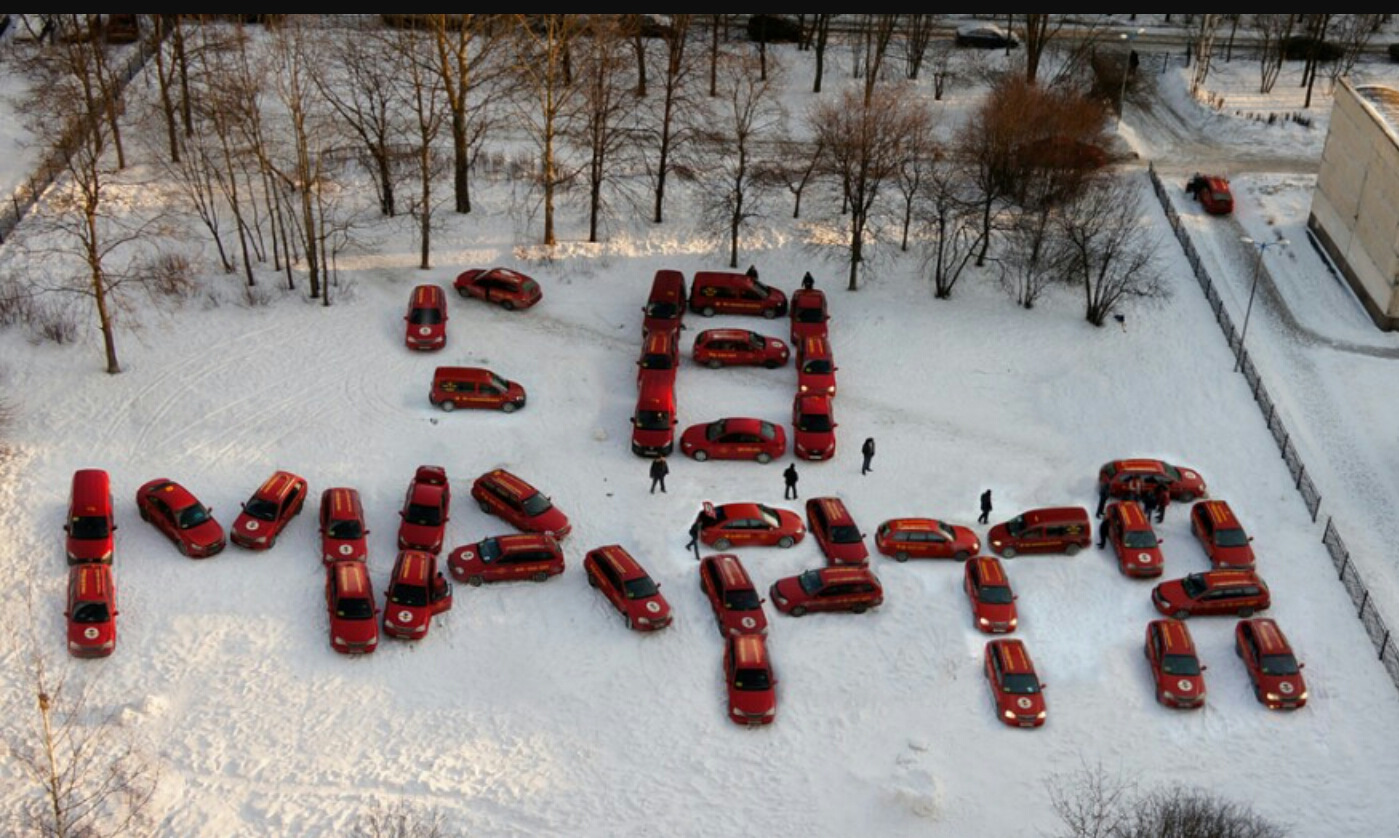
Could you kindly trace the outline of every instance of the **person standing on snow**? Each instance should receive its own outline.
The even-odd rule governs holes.
[[[798,495],[797,491],[798,473],[795,467],[795,463],[792,463],[784,470],[783,475],[785,486],[784,499],[796,499]]]
[[[668,465],[663,455],[652,461],[649,472],[651,481],[650,493],[654,493],[658,485],[662,493],[666,493],[665,480],[669,470]]]
[[[862,471],[862,475],[872,471],[871,464],[872,459],[875,454],[875,440],[871,437],[865,440],[862,446],[861,452],[863,456]]]

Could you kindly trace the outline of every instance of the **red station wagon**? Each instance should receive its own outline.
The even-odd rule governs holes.
[[[763,601],[738,556],[730,553],[710,554],[702,558],[699,565],[700,585],[711,605],[721,635],[767,634],[767,621],[762,607]]]
[[[1143,488],[1150,489],[1162,484],[1168,486],[1172,499],[1187,502],[1208,496],[1207,487],[1202,476],[1193,470],[1157,459],[1136,458],[1109,461],[1100,468],[1098,476],[1099,485],[1108,484],[1109,495],[1119,498],[1126,497],[1131,491],[1134,483],[1140,484]]]
[[[1199,663],[1194,642],[1186,623],[1172,618],[1153,620],[1147,625],[1144,652],[1151,669],[1157,701],[1165,706],[1180,709],[1197,709],[1204,706],[1206,694],[1203,672],[1208,668]]]
[[[750,634],[730,637],[726,641],[723,661],[730,720],[738,724],[751,726],[768,724],[775,720],[776,704],[776,679],[770,661],[764,636]]]
[[[554,536],[541,533],[521,533],[490,537],[455,549],[449,556],[447,562],[450,573],[455,580],[478,587],[484,583],[527,579],[537,582],[543,582],[565,571],[564,555]]]
[[[1286,638],[1273,620],[1264,618],[1240,620],[1235,629],[1235,651],[1244,663],[1257,698],[1266,708],[1277,710],[1292,710],[1306,706],[1308,691],[1301,671],[1304,665],[1297,660]]]
[[[993,552],[1006,559],[1021,554],[1066,553],[1072,556],[1092,543],[1091,527],[1086,509],[1079,507],[1052,507],[1029,510],[1010,520],[994,525],[988,533],[988,541]]]
[[[708,318],[716,314],[759,315],[770,319],[785,315],[788,309],[788,302],[785,293],[778,289],[769,287],[745,273],[702,271],[695,273],[692,281],[689,304],[692,310]]]
[[[551,499],[524,480],[504,469],[495,469],[479,476],[473,483],[471,494],[485,513],[498,516],[522,531],[548,534],[561,541],[572,531],[568,516],[552,504]]]
[[[434,284],[422,284],[413,288],[405,318],[405,343],[408,348],[418,350],[441,350],[445,345],[447,316],[446,298],[441,288]]]
[[[792,294],[790,310],[791,328],[790,337],[793,345],[799,344],[802,339],[811,336],[825,337],[828,333],[828,316],[826,297],[820,289],[799,289]]]
[[[497,267],[489,269],[472,269],[459,274],[454,281],[454,287],[462,297],[473,297],[495,304],[506,310],[523,310],[532,307],[542,299],[542,292],[537,282],[528,276],[507,268]]]
[[[836,497],[816,497],[807,500],[805,507],[808,530],[820,546],[830,565],[868,565],[869,552],[864,542],[865,535],[854,521],[843,501]]]
[[[1149,578],[1162,576],[1164,563],[1157,536],[1140,502],[1123,500],[1107,505],[1101,526],[1107,529],[1107,538],[1117,557],[1120,571],[1125,575],[1137,578]]]
[[[835,373],[838,369],[834,362],[829,340],[823,336],[810,336],[803,339],[797,346],[798,392],[802,394],[817,393],[835,397],[837,389]]]
[[[431,404],[449,412],[457,408],[498,409],[506,413],[511,413],[525,406],[527,398],[524,388],[516,382],[508,380],[487,369],[475,367],[438,367],[435,371],[428,398]]]
[[[1002,563],[993,556],[979,556],[971,559],[964,566],[963,588],[967,595],[974,623],[981,632],[994,634],[1013,632],[1019,624],[1015,602],[1017,597],[1012,590]]]
[[[1235,614],[1241,617],[1251,617],[1255,611],[1266,610],[1270,605],[1270,591],[1262,579],[1251,570],[1214,570],[1190,574],[1182,578],[1161,582],[1153,589],[1152,600],[1156,610],[1164,615],[1182,619],[1195,615],[1214,615]]]
[[[424,464],[418,468],[408,488],[400,514],[401,519],[397,539],[398,550],[420,550],[435,554],[441,550],[450,508],[450,487],[444,467]]]
[[[411,549],[399,551],[391,574],[386,596],[386,605],[383,617],[383,627],[386,634],[402,639],[417,640],[426,636],[433,616],[451,609],[453,602],[451,587],[437,567],[437,556],[433,553]]]
[[[656,272],[646,306],[643,307],[643,336],[657,330],[669,331],[678,335],[681,328],[686,307],[686,288],[684,276],[680,271],[663,269]]]
[[[700,332],[693,342],[692,355],[694,362],[716,369],[724,366],[757,365],[770,369],[782,367],[787,363],[789,356],[788,346],[778,338],[764,336],[758,332],[740,329],[711,329]]]
[[[753,460],[765,464],[786,452],[786,434],[783,427],[760,419],[745,417],[733,417],[690,426],[682,433],[680,446],[683,453],[698,461],[713,459],[734,460]]]
[[[836,448],[835,428],[839,425],[834,419],[832,397],[824,394],[799,394],[793,399],[794,455],[800,459],[818,461],[831,459],[834,455]]]
[[[586,554],[583,565],[589,584],[598,589],[622,616],[628,628],[642,632],[660,630],[670,625],[672,618],[671,608],[656,584],[637,561],[621,545],[607,545],[591,550]]]
[[[859,614],[883,604],[883,591],[881,583],[867,566],[828,566],[805,571],[800,574],[779,579],[770,587],[769,596],[774,606],[782,613],[799,618],[809,612],[847,611]]]
[[[658,385],[673,387],[679,363],[678,333],[665,330],[657,330],[647,334],[644,338],[640,355],[637,362],[638,369],[637,384],[639,390]]]
[[[771,507],[762,503],[744,502],[731,503],[717,506],[705,501],[701,515],[699,541],[723,552],[733,546],[775,546],[787,548],[799,543],[805,536],[805,527],[800,516],[791,510]]]
[[[69,570],[69,582],[65,615],[67,622],[67,648],[70,655],[81,658],[106,657],[115,650],[117,612],[113,577],[110,564],[92,562],[73,565]]]
[[[1045,685],[1040,682],[1033,663],[1022,641],[1015,638],[999,638],[986,642],[984,668],[999,720],[1012,727],[1039,727],[1045,723],[1047,713],[1043,692]]]
[[[205,558],[219,553],[226,545],[224,530],[212,516],[211,509],[205,506],[183,486],[167,478],[158,478],[141,485],[136,494],[136,501],[141,518],[151,523],[174,543],[181,553],[191,558]]]
[[[343,654],[369,654],[377,648],[379,637],[378,620],[379,610],[375,602],[370,576],[366,562],[352,559],[334,560],[326,568],[325,601],[329,623],[330,642],[333,650]]]
[[[1207,500],[1193,504],[1190,515],[1192,531],[1202,545],[1214,568],[1219,569],[1254,569],[1255,557],[1251,545],[1252,537],[1246,533],[1228,504],[1221,500]]]
[[[952,559],[963,561],[978,553],[981,548],[980,539],[971,528],[947,523],[938,519],[909,517],[890,519],[881,523],[876,531],[875,546],[883,554],[901,562],[913,558]]]
[[[328,565],[335,561],[344,560],[367,561],[367,537],[370,531],[367,527],[359,493],[356,489],[344,487],[334,487],[324,490],[321,497],[319,530],[321,535],[321,551],[323,564]]]
[[[230,530],[230,539],[238,546],[254,550],[268,549],[275,545],[276,539],[289,522],[302,511],[308,489],[306,479],[287,471],[277,471],[260,486],[248,501],[244,503]]]
[[[632,429],[631,449],[633,453],[639,456],[651,458],[670,455],[674,445],[674,429],[677,424],[673,383],[662,381],[650,381],[644,383],[638,397],[635,410],[631,419]]]
[[[113,561],[115,524],[109,474],[103,469],[80,469],[74,472],[71,485],[67,520],[64,525],[66,557],[69,565],[92,562],[109,564]]]

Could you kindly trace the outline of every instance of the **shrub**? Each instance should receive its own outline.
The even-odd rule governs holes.
[[[192,274],[192,268],[188,258],[182,254],[169,253],[156,257],[144,270],[148,280],[148,286],[152,292],[164,296],[179,299],[188,299],[196,289]]]
[[[1282,45],[1283,55],[1286,60],[1306,60],[1315,47],[1317,60],[1324,62],[1333,62],[1339,60],[1344,54],[1343,48],[1337,44],[1307,36],[1292,36],[1283,40]]]
[[[49,300],[43,304],[35,305],[32,310],[28,321],[33,338],[37,341],[50,341],[61,345],[71,343],[76,339],[78,331],[78,317],[71,307]]]

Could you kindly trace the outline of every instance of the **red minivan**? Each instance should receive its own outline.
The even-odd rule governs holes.
[[[437,567],[437,555],[418,550],[403,550],[398,554],[387,589],[383,623],[385,633],[393,637],[415,641],[426,636],[433,616],[451,609],[453,600],[451,587]]]
[[[674,430],[677,423],[673,383],[662,380],[648,380],[642,383],[631,423],[633,427],[631,444],[632,452],[638,456],[652,458],[671,455],[674,445]]]
[[[643,308],[643,337],[657,330],[670,332],[678,337],[686,306],[686,287],[684,275],[680,271],[667,269],[657,270],[654,277],[647,303]]]
[[[72,480],[67,520],[64,525],[67,561],[69,565],[93,562],[110,564],[113,558],[115,525],[109,475],[103,469],[80,469],[75,471]]]

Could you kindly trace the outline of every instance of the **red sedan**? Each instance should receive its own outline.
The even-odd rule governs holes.
[[[704,330],[697,335],[693,344],[692,353],[695,362],[713,368],[738,365],[759,365],[772,369],[785,365],[789,357],[789,348],[782,340],[753,331],[729,328]]]
[[[774,458],[783,456],[786,450],[786,434],[783,427],[760,419],[737,417],[693,425],[683,432],[680,443],[682,452],[698,461],[713,459],[742,460],[755,460],[760,463],[768,463]]]
[[[785,548],[793,546],[805,537],[806,528],[800,515],[790,510],[771,507],[761,503],[743,502],[725,504],[718,506],[706,502],[701,513],[699,541],[723,552],[733,546],[776,546]]]
[[[496,304],[507,310],[522,310],[530,308],[542,299],[542,292],[537,282],[528,276],[507,268],[497,267],[488,269],[474,269],[463,272],[454,280],[454,287],[462,297],[473,297]]]

